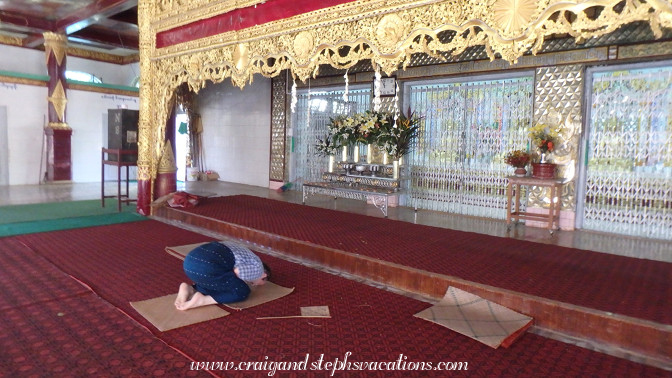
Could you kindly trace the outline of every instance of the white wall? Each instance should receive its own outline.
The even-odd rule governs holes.
[[[38,184],[46,170],[43,153],[44,134],[43,129],[47,122],[47,88],[40,86],[0,83],[0,107],[6,108],[7,151],[3,152],[8,156],[8,185],[21,185]],[[100,152],[104,142],[103,134],[106,129],[105,123],[107,110],[124,106],[130,109],[139,109],[139,101],[137,97],[122,96],[75,90],[67,90],[68,101],[65,120],[73,131],[71,141],[72,163],[72,181],[77,182],[100,182]],[[117,177],[107,176],[111,179]]]
[[[199,92],[198,98],[203,124],[203,141],[205,153],[205,167],[198,167],[216,171],[220,176],[220,180],[257,186],[267,187],[269,182],[270,160],[271,91],[271,79],[256,76],[254,82],[245,86],[244,90],[234,87],[228,79],[219,84],[210,84]]]
[[[139,110],[139,99],[135,97],[105,94],[100,93],[74,90],[69,90],[67,94],[68,98],[68,104],[66,110],[66,121],[73,131],[71,139],[72,167],[72,181],[77,182],[100,182],[101,176],[101,147],[106,147],[107,119],[108,109],[115,109],[123,106],[129,109]],[[116,167],[111,167],[106,172],[106,181],[116,180]],[[134,174],[130,171],[129,176],[134,179]],[[113,170],[114,175],[110,174]]]
[[[43,134],[43,128],[46,123],[47,103],[47,88],[41,86],[23,85],[4,83],[0,83],[0,106],[5,106],[7,110],[7,132],[9,172],[9,185],[15,185],[36,184],[40,182],[41,176],[40,163],[42,158]]]
[[[0,70],[35,75],[47,75],[47,70],[45,60],[45,53],[42,51],[6,45],[0,45],[0,56],[3,56],[0,60]]]

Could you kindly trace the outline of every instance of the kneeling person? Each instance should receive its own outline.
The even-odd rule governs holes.
[[[238,244],[226,241],[206,243],[192,250],[185,258],[183,268],[186,275],[194,284],[181,283],[175,303],[176,309],[183,310],[219,303],[232,303],[244,300],[251,294],[249,285],[264,285],[268,276],[268,267],[251,250]]]

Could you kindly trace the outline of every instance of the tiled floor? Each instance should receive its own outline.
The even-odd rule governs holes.
[[[579,230],[573,231],[560,231],[550,235],[546,230],[527,226],[521,224],[509,231],[504,221],[449,214],[440,212],[421,210],[414,212],[412,208],[399,207],[389,209],[389,219],[486,234],[503,237],[510,237],[538,242],[635,257],[672,262],[672,242],[591,232]],[[33,203],[95,199],[99,199],[101,191],[100,183],[52,184],[21,186],[0,186],[0,206]],[[196,194],[213,195],[225,195],[246,194],[301,204],[302,196],[300,191],[288,191],[280,193],[267,188],[218,181],[194,182],[178,183],[178,190],[185,190]],[[373,206],[361,201],[342,199],[335,200],[326,196],[311,196],[308,201],[308,205],[368,215],[382,218],[382,212]],[[116,182],[108,182],[105,187],[106,194],[116,193]],[[130,192],[131,198],[136,198],[137,187],[132,182]]]

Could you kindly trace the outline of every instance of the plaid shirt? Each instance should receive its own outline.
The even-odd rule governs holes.
[[[260,278],[264,272],[263,264],[259,257],[253,253],[250,249],[235,243],[227,241],[221,241],[219,242],[229,248],[235,257],[235,261],[234,268],[238,268],[239,272],[238,277],[245,281],[254,281]]]

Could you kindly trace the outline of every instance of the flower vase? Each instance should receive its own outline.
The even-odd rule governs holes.
[[[367,161],[366,159],[367,164],[371,164],[373,160],[373,146],[372,144],[368,144],[367,147]]]
[[[554,179],[556,174],[556,164],[550,163],[532,163],[532,177],[536,178],[547,179]]]
[[[358,163],[359,161],[359,146],[357,145],[355,145],[353,149],[353,159],[354,163]]]
[[[514,170],[514,175],[517,177],[525,177],[527,173],[526,169],[523,167],[519,167]]]
[[[329,173],[333,173],[334,169],[335,162],[335,158],[333,155],[329,155],[328,171]]]
[[[394,160],[393,163],[393,179],[398,179],[399,177],[399,160]]]
[[[342,151],[342,160],[343,162],[347,162],[348,158],[348,146],[343,146]]]

